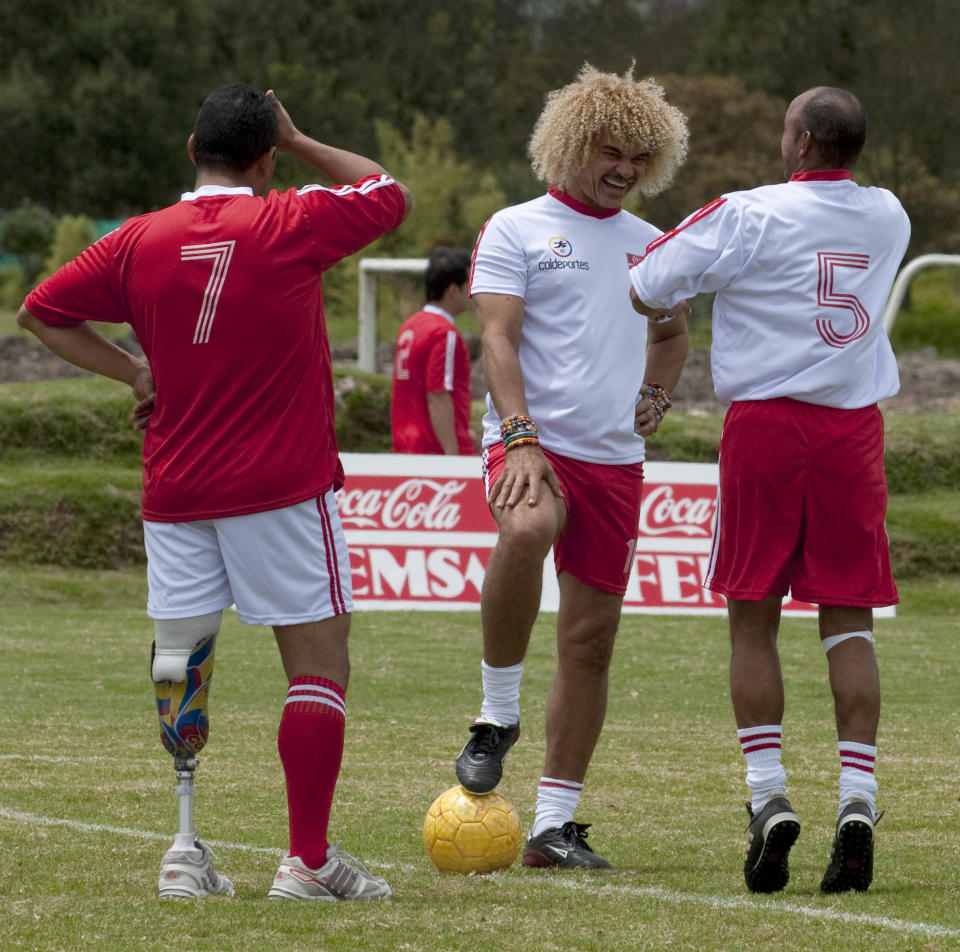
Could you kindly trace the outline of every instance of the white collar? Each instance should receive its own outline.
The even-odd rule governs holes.
[[[423,308],[424,311],[437,314],[446,318],[451,324],[455,324],[455,319],[451,314],[441,307],[431,303],[427,303]]]
[[[198,198],[221,195],[242,195],[253,196],[254,193],[252,188],[247,186],[231,187],[210,184],[199,187],[196,191],[183,193],[181,197],[181,201],[192,201]]]

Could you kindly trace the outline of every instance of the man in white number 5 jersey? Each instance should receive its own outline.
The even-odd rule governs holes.
[[[874,770],[881,691],[873,649],[872,608],[897,603],[884,524],[887,497],[883,460],[883,422],[877,404],[900,388],[895,358],[882,326],[882,311],[909,239],[909,220],[897,199],[885,189],[859,187],[850,176],[865,140],[865,118],[859,100],[845,90],[821,86],[797,96],[786,113],[781,153],[788,182],[722,196],[651,244],[631,273],[635,309],[648,315],[699,292],[714,292],[712,367],[717,396],[731,403],[721,436],[719,506],[706,586],[727,596],[732,647],[731,694],[752,797],[745,879],[754,892],[780,891],[788,880],[787,854],[799,832],[799,821],[785,795],[786,776],[780,757],[784,696],[777,646],[781,599],[787,594],[819,605],[819,632],[829,667],[840,755],[839,812],[832,854],[820,888],[827,893],[867,889],[872,878],[876,785]]]
[[[149,580],[148,614],[156,621],[152,671],[164,744],[174,757],[181,827],[161,866],[160,895],[193,897],[232,892],[230,881],[214,870],[207,847],[192,834],[193,769],[208,732],[206,701],[222,610],[235,603],[241,621],[273,627],[289,686],[277,739],[287,787],[290,845],[269,895],[276,898],[369,899],[390,895],[389,885],[327,840],[327,824],[343,748],[352,593],[348,554],[334,496],[343,479],[335,438],[333,385],[320,282],[322,272],[400,224],[410,207],[410,193],[370,159],[320,143],[300,132],[274,94],[235,84],[210,93],[199,111],[187,148],[197,168],[196,187],[170,208],[132,219],[59,270],[29,295],[17,319],[52,350],[81,367],[129,384],[138,400],[134,423],[145,430],[143,509]],[[287,152],[335,183],[268,193],[278,149]],[[89,326],[89,320],[131,324],[150,366],[111,344]]]

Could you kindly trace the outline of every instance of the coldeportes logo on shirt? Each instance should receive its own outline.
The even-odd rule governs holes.
[[[561,236],[554,236],[548,239],[547,246],[555,257],[542,260],[537,264],[540,271],[558,271],[567,269],[580,270],[589,270],[589,262],[581,260],[572,260],[573,246],[571,241]]]

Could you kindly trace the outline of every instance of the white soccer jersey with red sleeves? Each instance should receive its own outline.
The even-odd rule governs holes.
[[[519,355],[529,413],[537,422],[542,445],[557,453],[582,461],[609,464],[633,463],[644,459],[644,439],[634,434],[634,405],[644,379],[647,321],[634,312],[629,301],[629,264],[661,231],[624,210],[597,211],[552,188],[545,196],[499,211],[486,223],[476,243],[471,278],[471,294],[496,293],[522,297],[524,309]],[[483,442],[485,448],[500,440],[500,419],[488,393]]]
[[[46,280],[26,298],[27,310],[47,325],[68,326],[87,320],[132,324],[156,381],[156,403],[144,439],[143,515],[146,520],[172,522],[226,517],[288,506],[321,495],[342,480],[334,426],[331,362],[323,311],[320,273],[396,226],[403,219],[404,201],[400,187],[387,175],[374,175],[333,189],[314,185],[258,198],[249,188],[202,187],[168,208],[127,221]]]
[[[725,402],[786,397],[829,407],[855,409],[893,396],[900,388],[896,361],[882,324],[883,309],[910,237],[910,222],[898,200],[886,189],[858,186],[845,170],[798,173],[788,182],[725,195],[704,207],[651,245],[629,276],[640,299],[653,307],[668,307],[702,292],[716,291],[713,313],[712,371],[716,395]]]

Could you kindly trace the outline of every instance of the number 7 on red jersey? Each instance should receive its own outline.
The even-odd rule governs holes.
[[[207,283],[193,338],[193,344],[209,342],[213,322],[232,256],[235,244],[235,239],[221,242],[181,246],[181,261],[211,259],[213,263],[211,274]]]

